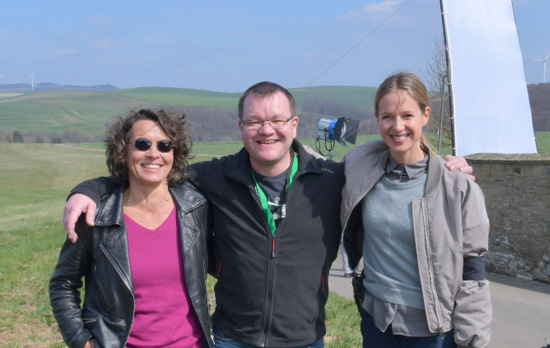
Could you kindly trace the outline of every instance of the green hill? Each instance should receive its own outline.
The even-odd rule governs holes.
[[[179,88],[153,87],[141,87],[143,88],[122,89],[113,91],[109,93],[128,97],[148,102],[159,104],[198,106],[220,107],[227,108],[236,108],[241,93],[228,93],[202,90]]]
[[[295,98],[298,105],[299,105],[308,97],[318,97],[325,98],[346,106],[362,109],[368,109],[372,107],[377,88],[373,87],[345,86],[320,86],[316,87],[289,89]]]
[[[71,129],[75,128],[92,137],[105,132],[104,124],[110,121],[113,116],[124,113],[130,106],[144,106],[148,105],[143,101],[121,95],[105,92],[73,91],[46,91],[22,94],[15,97],[0,100],[0,130],[6,131],[15,130],[31,132],[53,132],[62,133]]]
[[[113,117],[124,113],[130,108],[155,107],[170,105],[184,106],[194,129],[212,130],[212,115],[219,114],[220,120],[226,130],[229,116],[231,126],[236,123],[238,99],[242,93],[230,93],[180,88],[146,87],[144,88],[121,89],[108,91],[37,91],[15,95],[0,95],[0,142],[12,137],[15,130],[24,134],[25,142],[32,141],[36,138],[41,138],[48,142],[51,134],[62,135],[67,132],[82,134],[90,140],[101,140],[104,135],[105,125],[111,122]],[[368,87],[336,86],[315,87],[291,89],[297,100],[298,108],[308,98],[316,98],[347,107],[369,109],[376,89]],[[216,139],[216,134],[209,134],[209,139]],[[203,118],[207,124],[200,124]],[[197,139],[203,137],[199,133]],[[327,115],[333,118],[337,115]]]
[[[237,126],[237,104],[241,93],[232,93],[180,88],[147,87],[143,88],[121,89],[106,91],[37,91],[19,94],[15,93],[0,94],[0,142],[12,142],[16,131],[21,134],[24,142],[51,142],[55,139],[67,142],[103,141],[105,125],[111,122],[113,117],[125,113],[132,108],[172,106],[185,110],[188,116],[193,140],[198,142],[207,141],[238,141],[240,136]],[[372,87],[337,86],[320,86],[314,87],[289,89],[296,99],[300,118],[300,139],[314,138],[318,118],[355,117],[349,113],[355,110],[371,110],[376,88]],[[539,152],[548,152],[550,148],[550,132],[537,132],[537,141]],[[327,106],[314,111],[301,108],[307,104],[323,106],[324,102]],[[369,133],[360,131],[360,134]]]

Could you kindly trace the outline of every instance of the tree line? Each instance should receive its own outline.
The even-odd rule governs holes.
[[[185,114],[188,121],[190,134],[193,141],[200,142],[239,141],[240,133],[238,126],[238,116],[236,108],[221,108],[197,106],[188,106],[160,105],[159,107],[176,113]],[[340,104],[326,97],[307,97],[297,106],[300,123],[298,134],[298,138],[315,138],[317,134],[317,126],[320,119],[325,118],[333,119],[341,117],[351,118],[360,120],[360,124],[358,134],[374,134],[378,133],[378,127],[372,110],[368,110]],[[0,131],[0,142],[53,143],[103,142],[104,134],[88,135],[80,128],[71,128],[62,133],[52,132],[32,132],[21,130]],[[532,114],[533,126],[535,131],[546,132],[550,131],[550,83],[527,85]],[[441,97],[435,93],[431,101],[433,113],[430,131],[435,132],[437,131]],[[443,138],[449,137],[450,128],[448,124],[444,124]]]

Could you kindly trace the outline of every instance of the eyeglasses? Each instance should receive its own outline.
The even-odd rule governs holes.
[[[265,123],[269,124],[271,128],[276,129],[280,129],[284,127],[288,121],[289,121],[294,117],[293,115],[286,119],[282,118],[277,118],[270,120],[260,120],[252,119],[254,120],[244,121],[242,122],[245,127],[249,130],[252,131],[256,131],[263,127]]]
[[[135,142],[134,144],[137,149],[141,151],[146,151],[150,149],[151,145],[152,145],[150,140],[145,138],[138,138]],[[169,140],[162,140],[157,142],[157,148],[159,152],[166,153],[170,152],[172,150],[173,146],[172,142]]]

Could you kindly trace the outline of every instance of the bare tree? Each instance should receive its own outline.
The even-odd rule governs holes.
[[[445,44],[442,38],[434,38],[434,50],[429,57],[426,58],[426,85],[429,91],[431,91],[430,95],[432,110],[432,114],[431,129],[438,133],[438,144],[437,149],[440,153],[442,145],[448,146],[452,145],[452,136],[450,114],[450,107],[447,71],[447,62],[445,48]]]

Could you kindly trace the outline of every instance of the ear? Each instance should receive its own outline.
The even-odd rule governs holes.
[[[296,138],[297,134],[297,127],[299,123],[299,119],[298,116],[294,116],[296,117],[293,117],[292,122],[293,137],[294,138]]]
[[[241,140],[245,140],[243,139],[244,133],[245,131],[244,126],[242,122],[242,120],[239,120],[238,122],[239,128],[241,132]]]
[[[422,126],[424,126],[428,123],[431,112],[431,109],[428,105],[428,108],[427,106],[423,115],[422,122]]]

